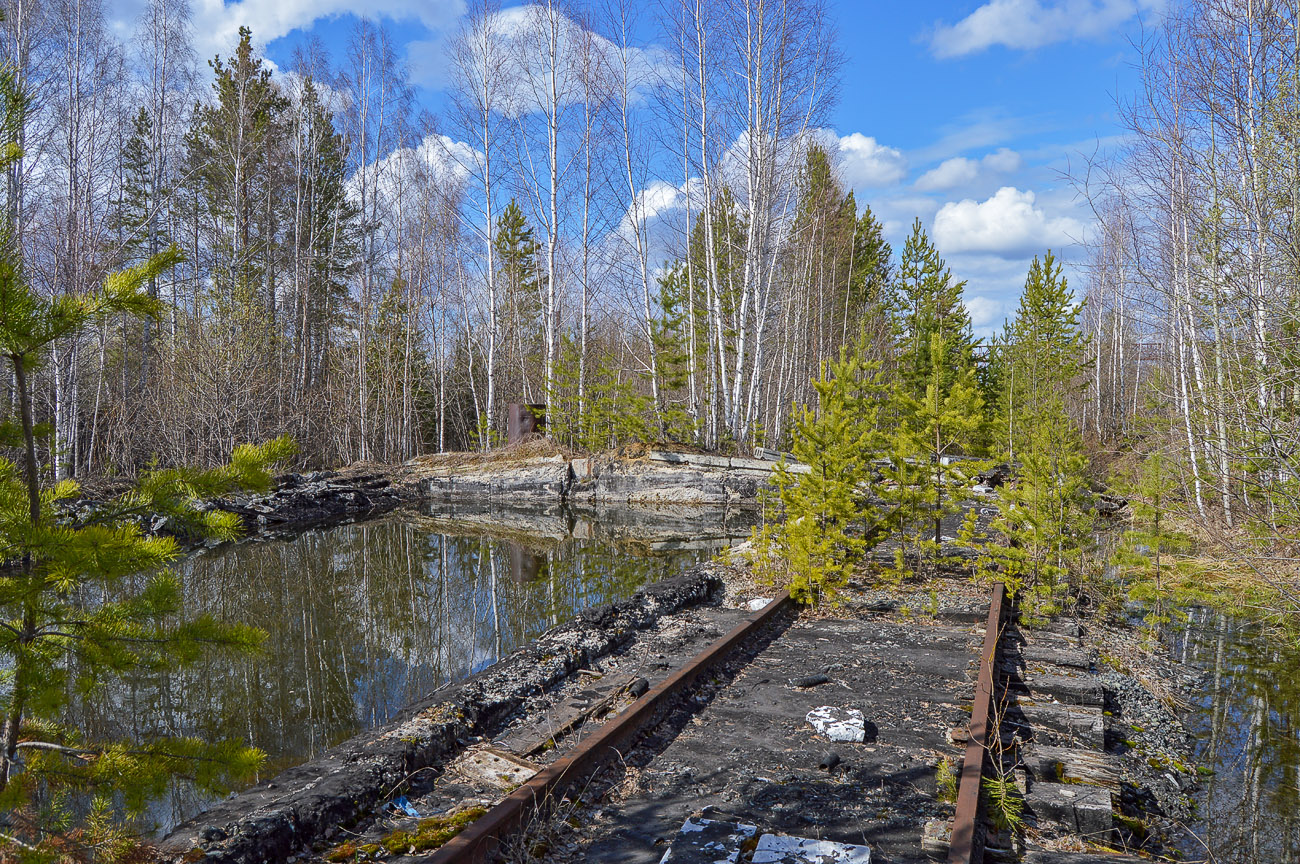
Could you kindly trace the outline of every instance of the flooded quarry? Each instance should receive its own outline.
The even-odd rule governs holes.
[[[195,549],[177,565],[189,609],[265,630],[264,650],[251,658],[216,654],[171,675],[141,676],[82,709],[87,726],[130,717],[107,733],[140,741],[164,735],[247,742],[267,754],[262,770],[229,798],[219,799],[178,778],[147,813],[162,855],[173,862],[461,862],[496,856],[558,862],[688,860],[691,844],[721,842],[747,856],[753,842],[832,850],[845,861],[980,861],[987,855],[1088,863],[1102,849],[1168,854],[1167,835],[1189,861],[1203,842],[1218,860],[1291,860],[1295,850],[1292,777],[1263,767],[1294,764],[1289,689],[1261,686],[1288,662],[1250,630],[1201,614],[1171,638],[1163,675],[1182,692],[1206,694],[1177,713],[1111,655],[1118,632],[1088,617],[1025,628],[1001,587],[972,581],[960,568],[887,585],[855,578],[833,606],[807,612],[725,550],[748,539],[760,515],[752,503],[769,467],[652,453],[649,458],[586,463],[550,458],[478,467],[427,465],[384,477],[346,473],[291,477],[269,496],[220,503],[254,529],[246,540]],[[1009,818],[989,812],[990,782],[1021,803]],[[944,520],[945,549],[960,554],[952,538],[963,515]],[[987,500],[974,500],[962,512],[987,520]]]
[[[587,607],[623,598],[642,586],[670,577],[748,534],[754,517],[751,511],[698,508],[661,514],[651,509],[578,512],[558,506],[519,511],[438,504],[403,508],[363,522],[315,527],[278,537],[257,537],[193,552],[178,565],[190,609],[253,624],[268,633],[263,652],[253,657],[215,656],[179,673],[134,679],[129,688],[105,696],[107,704],[82,706],[90,722],[107,725],[109,717],[130,718],[132,728],[114,730],[141,741],[160,734],[243,740],[268,754],[261,778],[270,777],[368,728],[387,722],[401,709],[442,686],[471,675]],[[180,780],[167,798],[151,807],[152,821],[162,832],[213,804]]]

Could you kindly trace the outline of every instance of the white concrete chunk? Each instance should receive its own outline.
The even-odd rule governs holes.
[[[753,864],[870,864],[871,856],[869,847],[865,846],[839,843],[831,841],[770,834],[765,834],[760,837],[752,860]]]
[[[757,826],[745,823],[732,823],[689,816],[661,859],[660,864],[734,864],[738,862],[743,845],[757,834]]]
[[[831,706],[821,706],[810,711],[805,719],[817,732],[833,741],[859,743],[863,742],[865,737],[865,718],[861,711],[856,709]]]

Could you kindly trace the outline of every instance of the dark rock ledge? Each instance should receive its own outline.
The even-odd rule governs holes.
[[[525,701],[630,640],[634,631],[650,626],[660,617],[715,598],[724,584],[715,564],[701,564],[674,578],[646,586],[627,599],[588,609],[476,675],[444,687],[403,711],[385,727],[365,731],[318,757],[224,801],[174,830],[158,845],[163,859],[190,864],[253,864],[282,862],[342,827],[351,826],[389,796],[399,794],[403,784],[419,769],[441,766],[456,756],[473,738],[495,734]]]

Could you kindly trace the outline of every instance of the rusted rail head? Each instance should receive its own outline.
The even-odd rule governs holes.
[[[990,728],[997,658],[1006,596],[1004,583],[995,583],[992,590],[985,636],[981,651],[979,672],[973,701],[968,742],[963,762],[949,851],[949,864],[971,864],[982,859],[983,835],[979,828],[981,798],[980,793]]]
[[[604,724],[567,756],[540,771],[453,839],[424,859],[425,864],[478,864],[492,855],[509,836],[517,832],[531,814],[548,800],[558,797],[571,784],[591,775],[608,760],[618,757],[634,736],[655,719],[659,710],[668,700],[722,660],[739,644],[756,633],[778,614],[794,604],[788,592],[783,593],[752,617],[733,629],[636,701],[616,717]]]

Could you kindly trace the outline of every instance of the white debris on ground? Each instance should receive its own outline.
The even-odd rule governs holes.
[[[870,864],[871,854],[868,846],[845,844],[831,841],[770,834],[765,834],[760,837],[752,859],[753,864]]]
[[[809,711],[805,719],[817,732],[833,741],[841,742],[862,743],[865,738],[865,718],[862,712],[856,709],[831,706],[822,706]]]
[[[692,816],[687,819],[661,860],[659,864],[697,864],[704,861],[713,864],[734,864],[739,861],[740,854],[747,841],[752,841],[758,830],[754,824],[724,822]]]
[[[754,824],[728,822],[692,816],[687,818],[659,864],[702,864],[736,864],[743,852],[753,848],[752,864],[870,864],[872,854],[867,846],[838,843],[832,841],[766,833],[754,840],[759,830]]]

